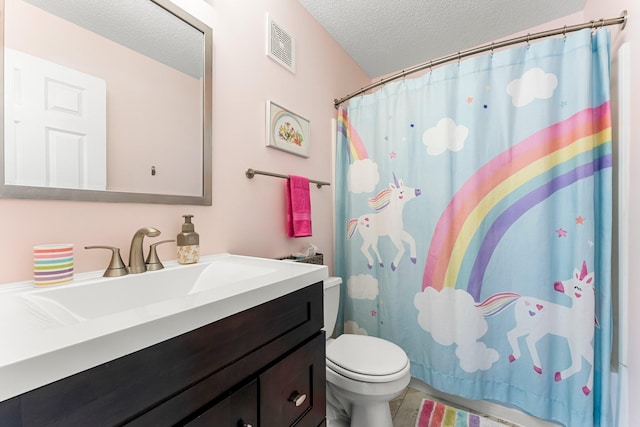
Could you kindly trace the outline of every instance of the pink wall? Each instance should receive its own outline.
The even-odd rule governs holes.
[[[332,240],[332,187],[311,188],[313,238],[290,239],[285,236],[285,180],[263,176],[248,180],[243,173],[249,167],[278,173],[302,175],[315,179],[333,182],[331,160],[331,119],[337,115],[332,100],[368,83],[368,77],[297,1],[284,0],[218,0],[213,8],[203,1],[173,0],[214,28],[213,207],[20,200],[0,199],[0,284],[31,279],[33,245],[60,242],[75,243],[76,270],[80,272],[105,268],[108,262],[107,251],[86,251],[84,245],[102,244],[119,246],[127,261],[131,236],[141,226],[155,226],[163,232],[160,238],[173,238],[180,230],[181,214],[193,213],[203,255],[224,252],[269,257],[287,256],[313,241],[325,255],[325,262],[332,264],[333,255]],[[269,99],[303,116],[311,121],[311,146],[309,159],[265,147],[265,102]],[[265,16],[268,12],[296,38],[297,71],[293,75],[265,55]],[[175,259],[175,246],[159,245],[158,249],[161,259]]]
[[[82,247],[93,243],[120,246],[126,261],[132,233],[141,226],[151,225],[163,230],[162,238],[172,238],[179,230],[182,213],[193,213],[197,231],[201,234],[201,251],[205,254],[224,252],[270,257],[285,256],[311,241],[321,248],[327,262],[332,263],[332,189],[311,187],[314,233],[312,238],[287,239],[284,232],[284,180],[261,176],[248,180],[243,174],[248,167],[287,174],[296,174],[333,182],[331,167],[331,120],[336,114],[332,100],[371,82],[369,78],[321,28],[296,1],[280,0],[223,0],[215,2],[214,8],[202,1],[172,0],[214,27],[213,207],[40,201],[0,199],[0,283],[31,279],[31,247],[37,244],[68,242],[76,244],[76,271],[87,271],[105,268],[108,258],[107,253],[85,251]],[[265,147],[264,103],[268,98],[311,120],[311,158],[305,159]],[[632,0],[588,0],[584,11],[530,30],[531,32],[596,19],[618,16],[623,9],[628,9],[630,18],[626,28],[622,33],[611,27],[614,74],[617,48],[625,41],[640,40],[640,27],[636,22],[640,14],[640,4]],[[297,39],[297,70],[295,76],[265,56],[265,17],[267,11]],[[629,311],[629,402],[635,402],[640,394],[640,311]],[[631,168],[631,218],[640,217],[640,199],[634,196],[640,188],[640,170]],[[640,254],[640,225],[632,221],[629,239],[629,258],[632,263]],[[640,407],[633,405],[629,408],[629,425],[640,425]],[[640,46],[632,45],[632,69],[640,69]],[[175,259],[174,247],[160,245],[159,250],[162,259]],[[630,282],[629,301],[640,301],[640,285]],[[632,96],[631,117],[640,117],[640,98]],[[634,121],[631,130],[631,141],[640,140],[640,122]],[[640,145],[632,145],[631,159],[640,158]],[[633,83],[632,93],[640,93],[637,78]]]
[[[7,0],[6,5],[6,46],[105,80],[107,89],[107,186],[108,190],[188,195],[195,196],[202,194],[201,175],[199,167],[202,163],[200,102],[201,81],[190,76],[20,0]],[[150,171],[152,164],[158,170],[157,176],[151,176]],[[135,80],[133,76],[145,76]]]

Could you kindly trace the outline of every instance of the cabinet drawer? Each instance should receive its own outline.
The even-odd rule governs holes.
[[[185,427],[237,426],[258,426],[258,384],[256,379],[251,382],[230,395],[200,415],[192,421],[186,424]]]
[[[325,379],[326,375],[325,366],[325,334],[321,333],[267,370],[259,376],[261,426],[311,426],[315,427],[322,423],[325,415],[326,397]]]
[[[270,302],[222,320],[193,332],[198,334],[197,342],[180,342],[180,346],[189,352],[184,361],[180,360],[180,365],[187,369],[190,378],[195,378],[194,372],[212,372],[210,375],[179,392],[130,422],[127,426],[136,427],[175,425],[190,417],[194,412],[198,412],[213,400],[217,399],[228,390],[251,377],[255,377],[275,360],[305,342],[321,328],[323,319],[322,304],[322,283],[317,283]],[[184,383],[185,377],[172,375],[172,378]],[[172,366],[170,362],[163,366]]]

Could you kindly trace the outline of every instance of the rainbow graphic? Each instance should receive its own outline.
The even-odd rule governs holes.
[[[475,300],[479,301],[484,275],[492,255],[498,244],[507,231],[521,216],[556,192],[582,179],[590,177],[599,170],[611,167],[611,127],[610,106],[607,102],[597,107],[582,110],[571,117],[538,132],[498,155],[471,176],[450,201],[437,223],[430,245],[423,277],[422,290],[430,286],[440,290],[444,287],[466,288]]]
[[[339,107],[337,126],[338,133],[342,134],[347,140],[349,144],[349,152],[353,161],[358,160],[363,160],[368,158],[368,155],[362,140],[355,129],[349,121],[347,111]]]

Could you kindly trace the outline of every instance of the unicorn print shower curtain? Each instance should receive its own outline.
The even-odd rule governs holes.
[[[339,110],[336,179],[336,272],[344,279],[342,315],[343,332],[379,336],[399,344],[410,357],[412,375],[442,391],[468,398],[501,402],[538,417],[571,426],[610,426],[608,379],[611,347],[610,268],[611,234],[611,126],[609,84],[609,36],[607,30],[587,31],[473,58],[426,72],[423,76],[390,84],[375,93],[356,98]]]

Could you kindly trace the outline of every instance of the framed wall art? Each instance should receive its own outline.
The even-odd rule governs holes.
[[[310,137],[310,122],[306,119],[268,100],[266,106],[267,138],[267,146],[281,150],[304,157],[309,157]]]

